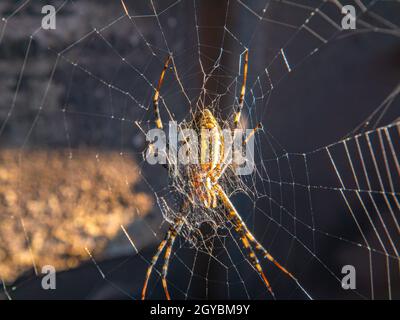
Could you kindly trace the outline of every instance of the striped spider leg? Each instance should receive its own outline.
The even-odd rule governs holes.
[[[147,286],[154,266],[157,262],[160,255],[165,247],[164,263],[162,269],[162,283],[165,294],[167,299],[170,300],[170,295],[168,289],[166,277],[168,272],[169,262],[173,246],[176,238],[179,233],[180,232],[184,222],[183,218],[178,218],[171,224],[163,241],[160,243],[156,252],[153,256],[150,264],[148,268],[146,273],[146,277],[143,285],[141,298],[144,300],[146,296]],[[186,200],[182,206],[181,213],[185,211],[188,203]]]

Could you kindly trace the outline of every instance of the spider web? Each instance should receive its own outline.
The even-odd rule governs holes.
[[[133,156],[139,164],[143,187],[154,196],[158,215],[164,217],[150,223],[144,218],[140,235],[120,227],[132,249],[128,260],[135,260],[135,269],[126,270],[127,262],[105,269],[86,247],[88,257],[95,265],[104,282],[110,284],[128,298],[138,299],[146,270],[156,249],[141,248],[138,244],[143,233],[152,238],[154,245],[162,240],[168,225],[178,213],[186,182],[178,179],[171,180],[163,166],[151,166],[143,160],[144,134],[153,127],[152,97],[165,59],[170,53],[173,58],[161,89],[160,105],[162,122],[192,120],[194,110],[211,106],[220,123],[231,124],[243,80],[242,67],[245,50],[249,49],[249,70],[242,125],[253,129],[260,121],[264,128],[255,135],[255,170],[251,175],[239,177],[229,176],[222,185],[251,231],[270,253],[299,280],[299,286],[268,261],[260,260],[277,298],[307,299],[302,287],[314,298],[398,299],[400,295],[399,258],[400,167],[398,158],[400,129],[399,116],[399,1],[326,1],[228,0],[217,3],[204,1],[126,1],[127,14],[119,1],[103,1],[100,10],[97,1],[53,1],[57,11],[57,30],[43,30],[40,26],[40,5],[28,0],[3,4],[0,44],[3,52],[23,39],[24,43],[11,96],[2,97],[2,122],[0,134],[3,144],[15,144],[24,158],[24,150],[38,146],[66,148],[71,158],[79,146],[97,147],[99,160],[108,149],[118,150],[122,162]],[[210,216],[204,211],[190,212],[193,218],[174,243],[167,280],[173,299],[214,298],[272,299],[251,264],[233,227]],[[354,30],[343,30],[341,8],[349,3],[356,8],[358,27]],[[161,258],[153,273],[148,290],[148,298],[162,298]],[[353,265],[357,273],[357,289],[344,290],[341,285],[344,265]],[[8,128],[22,117],[27,108],[35,114],[17,140]],[[128,288],[114,279],[123,272],[139,285]],[[38,84],[34,80],[38,61],[45,63],[44,80]],[[23,27],[18,27],[23,13],[29,10],[38,14]],[[3,290],[8,298],[23,287],[15,286],[11,292],[3,281]],[[120,172],[120,180],[126,180],[125,172]],[[2,64],[7,63],[7,54],[3,54]],[[27,96],[26,87],[35,93]],[[24,231],[29,245],[29,232]]]

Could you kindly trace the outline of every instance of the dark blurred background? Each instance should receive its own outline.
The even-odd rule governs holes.
[[[391,208],[398,222],[399,210],[396,200],[400,191],[399,174],[391,163],[395,191],[387,204],[383,193],[367,192],[381,189],[372,158],[365,159],[368,185],[352,138],[348,143],[355,160],[361,185],[355,187],[344,149],[343,138],[361,134],[361,153],[370,158],[365,132],[394,123],[399,118],[400,52],[400,6],[398,2],[378,1],[347,1],[358,9],[357,29],[353,31],[338,30],[342,16],[336,2],[306,1],[125,1],[131,17],[126,16],[120,1],[47,1],[58,9],[56,30],[40,30],[42,1],[1,1],[0,15],[5,18],[0,25],[0,139],[1,151],[0,274],[9,296],[15,299],[126,299],[139,297],[148,263],[166,229],[156,197],[167,189],[167,174],[161,166],[148,166],[141,156],[146,143],[142,131],[152,128],[152,96],[166,56],[172,52],[178,78],[171,68],[167,73],[162,90],[161,114],[165,124],[172,118],[180,121],[189,116],[200,96],[206,105],[214,101],[214,113],[229,118],[235,105],[242,79],[240,65],[245,48],[249,49],[249,79],[244,111],[244,123],[251,128],[260,120],[266,130],[255,138],[259,172],[253,180],[245,180],[258,191],[253,195],[235,194],[233,201],[255,235],[277,259],[285,264],[314,298],[337,299],[390,298],[400,298],[399,257],[399,231],[390,214]],[[251,269],[232,238],[216,239],[213,258],[179,240],[168,274],[173,298],[270,298],[258,277]],[[301,299],[305,297],[295,284],[268,263],[263,263],[278,299]],[[58,269],[57,290],[47,291],[41,288],[40,267],[51,263]],[[344,191],[354,213],[352,217],[340,191],[341,186],[326,150],[318,148],[339,142],[329,149],[347,188],[361,190],[362,203],[353,190]],[[357,290],[343,290],[340,284],[342,265],[355,265],[357,272]],[[371,133],[372,147],[378,154],[378,167],[384,168],[384,154],[389,154],[387,141],[383,153],[377,134]],[[163,298],[159,275],[154,273],[149,291],[149,298]],[[399,151],[398,124],[388,129],[396,158]],[[138,250],[138,255],[121,229],[125,226]],[[292,69],[289,73],[280,51],[282,47]],[[87,254],[85,247],[92,253],[105,278]],[[356,226],[354,216],[360,224],[362,232]],[[375,250],[369,251],[365,239]]]

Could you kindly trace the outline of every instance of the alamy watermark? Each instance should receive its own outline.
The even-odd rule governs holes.
[[[56,10],[54,6],[52,5],[46,5],[42,7],[41,13],[46,15],[42,18],[42,22],[41,24],[43,29],[47,30],[52,29],[52,30],[56,29]]]
[[[352,290],[356,289],[356,271],[354,266],[352,265],[344,265],[342,268],[341,273],[345,275],[342,279],[341,284],[343,289],[345,290],[354,289]]]
[[[54,266],[50,265],[47,265],[43,266],[41,271],[44,275],[41,281],[41,285],[44,290],[55,290],[56,288],[56,271]]]
[[[352,5],[346,5],[342,7],[341,12],[341,13],[345,15],[342,19],[341,22],[342,29],[347,30],[352,29],[352,30],[356,29],[356,10],[354,6]]]
[[[216,161],[221,166],[225,167],[232,164],[236,175],[248,175],[252,173],[255,167],[254,158],[254,129],[225,129],[221,130],[217,128],[205,129],[201,129],[199,133],[196,130],[187,128],[183,129],[179,129],[175,121],[169,121],[168,144],[167,141],[167,134],[161,129],[152,129],[147,132],[146,139],[150,143],[145,155],[146,161],[150,164],[160,164],[167,165],[175,169],[176,174],[178,171],[178,165],[200,165],[212,163]]]

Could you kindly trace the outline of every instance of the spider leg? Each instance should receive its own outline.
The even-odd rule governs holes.
[[[121,0],[121,3],[124,10],[127,16],[130,17],[128,10],[123,0]]]
[[[214,191],[210,194],[212,194],[212,208],[216,208],[217,206],[217,197]]]
[[[272,256],[255,238],[251,233],[248,233],[247,236],[250,241],[250,242],[254,243],[256,249],[262,252],[264,258],[268,259],[271,262],[283,272],[289,276],[291,278],[297,282],[298,280],[285,268],[275,260]]]
[[[239,123],[243,106],[245,93],[246,91],[246,86],[248,67],[248,50],[246,49],[245,53],[245,57],[243,73],[243,82],[239,99],[239,104],[238,109],[235,114],[234,117],[234,124],[235,128],[237,128]]]
[[[268,259],[271,262],[277,267],[285,274],[293,280],[309,299],[313,299],[312,298],[309,293],[303,287],[299,282],[297,278],[292,275],[289,271],[276,261],[270,253],[258,242],[254,236],[248,229],[244,222],[221,186],[217,183],[215,184],[215,188],[218,194],[226,207],[229,211],[229,218],[233,221],[234,225],[240,227],[243,231],[246,237],[249,242],[254,244],[256,249],[262,251],[264,258]]]
[[[292,274],[278,262],[274,258],[257,240],[250,232],[247,235],[248,239],[255,244],[255,248],[263,253],[263,257],[267,259],[271,262],[277,267],[284,273],[290,277],[293,281],[295,281],[298,286],[304,293],[308,298],[312,300],[313,299],[303,286],[300,283],[296,277]]]
[[[212,186],[211,177],[207,177],[206,180],[206,188],[209,195],[209,200],[208,207],[215,208],[217,207],[217,198]]]
[[[171,300],[167,285],[167,281],[166,279],[168,271],[169,263],[170,258],[173,245],[175,241],[176,237],[180,230],[183,224],[183,220],[181,218],[177,223],[176,227],[171,226],[168,232],[170,234],[168,235],[167,236],[168,240],[167,241],[165,255],[164,260],[164,264],[162,268],[162,283],[167,300]]]
[[[218,181],[222,176],[225,172],[228,167],[232,164],[232,161],[227,161],[227,159],[228,155],[224,155],[224,158],[222,162],[222,167],[221,167],[217,170],[216,170],[210,175],[211,179],[211,182],[214,184],[218,182]],[[245,146],[254,134],[259,130],[263,130],[263,126],[261,122],[259,122],[256,127],[252,129],[252,130],[243,142],[242,145]]]
[[[220,185],[216,184],[214,187],[220,198],[225,206],[229,212],[229,217],[235,227],[236,232],[240,235],[240,238],[244,246],[248,251],[249,258],[252,265],[256,270],[259,274],[263,280],[268,290],[275,299],[275,297],[272,288],[268,280],[263,271],[258,259],[250,242],[248,237],[249,233],[252,236],[250,232],[244,222],[241,218],[236,209]]]
[[[167,69],[172,56],[168,56],[164,64],[164,66],[160,76],[156,90],[153,99],[154,110],[155,116],[155,122],[156,126],[158,129],[162,129],[163,127],[161,119],[159,109],[159,105],[158,107],[159,101],[160,91],[164,78]]]
[[[246,138],[243,142],[243,144],[241,145],[245,146],[252,137],[259,129],[263,129],[262,123],[260,121],[254,129],[253,127],[253,129]]]
[[[142,291],[142,300],[144,300],[146,295],[147,288],[148,282],[152,273],[153,268],[157,261],[166,244],[169,239],[170,235],[170,233],[168,232],[166,237],[159,245],[157,251],[153,256],[150,264],[147,270],[146,275],[146,276]]]
[[[161,253],[166,246],[167,248],[165,254],[165,259],[162,271],[162,282],[167,299],[170,300],[170,296],[167,288],[167,284],[166,279],[168,268],[172,247],[177,235],[181,229],[184,221],[183,218],[177,218],[174,224],[170,226],[168,231],[163,241],[160,243],[156,252],[152,258],[150,265],[147,270],[146,276],[142,291],[142,300],[144,300],[146,295],[147,287],[154,265],[156,264]],[[186,199],[182,204],[180,212],[183,213],[189,207],[189,203]]]
[[[249,243],[247,235],[248,233],[244,225],[237,220],[233,220],[233,224],[235,225],[235,230],[239,233],[240,237],[241,240],[244,246],[249,252],[248,254],[252,265],[257,271],[262,278],[267,288],[271,295],[275,298],[275,296],[271,286],[268,280],[263,271],[258,258],[257,257],[250,243]]]

